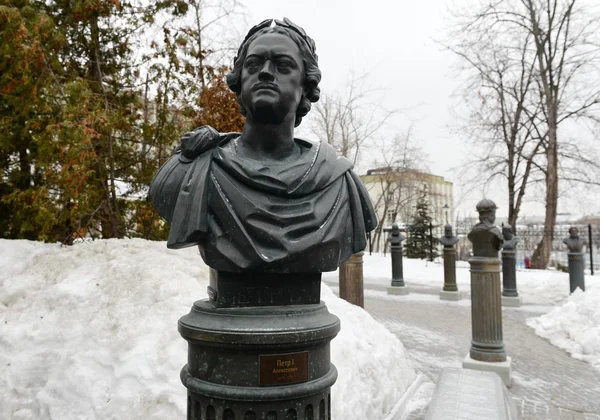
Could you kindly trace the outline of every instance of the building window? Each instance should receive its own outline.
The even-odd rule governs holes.
[[[396,212],[392,210],[388,210],[387,213],[387,220],[388,224],[391,224],[395,222],[396,217],[397,213]]]

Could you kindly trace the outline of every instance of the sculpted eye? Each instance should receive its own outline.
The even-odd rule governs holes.
[[[277,63],[277,69],[284,72],[288,72],[293,68],[293,64],[291,62],[287,61],[281,61]]]
[[[254,58],[250,58],[244,63],[246,68],[250,71],[254,71],[258,69],[260,66],[260,62],[259,60]]]

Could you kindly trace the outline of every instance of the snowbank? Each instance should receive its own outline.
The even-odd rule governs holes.
[[[566,303],[539,317],[528,319],[527,324],[533,328],[537,334],[550,340],[552,344],[569,352],[574,358],[591,363],[596,369],[600,370],[600,287],[594,284],[587,286],[586,293],[578,289],[571,295]]]
[[[21,419],[176,419],[185,417],[185,388],[179,383],[179,372],[186,359],[186,344],[176,330],[177,319],[188,311],[194,300],[206,297],[208,270],[194,248],[176,251],[167,250],[165,244],[140,240],[113,240],[84,243],[69,247],[25,241],[0,240],[0,391],[0,418]],[[342,331],[332,343],[332,359],[339,371],[339,378],[332,392],[334,419],[384,418],[416,376],[398,339],[364,311],[337,298],[323,285],[323,297],[331,312],[341,318]]]

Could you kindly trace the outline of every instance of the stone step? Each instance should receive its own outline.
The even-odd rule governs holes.
[[[427,411],[426,420],[515,420],[520,419],[513,399],[497,373],[455,368],[445,368],[439,377],[433,397]]]

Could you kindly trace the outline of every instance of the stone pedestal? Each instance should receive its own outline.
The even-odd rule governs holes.
[[[353,304],[364,308],[364,296],[363,273],[363,252],[355,254],[343,264],[339,267],[339,296],[343,299]]]
[[[397,295],[408,295],[409,293],[409,288],[405,286],[392,286],[387,288],[387,292],[388,294]]]
[[[320,274],[306,274],[228,273],[211,271],[210,299],[195,302],[190,313],[179,319],[178,331],[188,343],[188,360],[181,372],[181,379],[187,390],[188,397],[187,420],[302,419],[330,418],[330,389],[337,379],[337,371],[330,361],[330,342],[340,330],[340,319],[328,312],[324,303],[320,301]]]
[[[461,300],[463,297],[463,293],[459,291],[448,291],[442,290],[439,295],[440,299],[440,300],[457,301]]]
[[[522,305],[522,298],[519,296],[514,297],[502,296],[502,306],[507,307],[521,307]]]
[[[471,358],[468,354],[463,361],[462,365],[464,369],[470,369],[480,371],[494,372],[499,375],[501,379],[505,386],[509,387],[511,386],[512,368],[512,360],[508,356],[504,362],[498,362],[494,363],[484,362]]]
[[[570,287],[570,293],[572,293],[578,288],[585,292],[584,267],[585,269],[585,254],[578,252],[568,252],[568,264]]]

